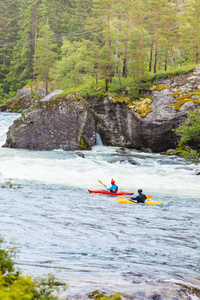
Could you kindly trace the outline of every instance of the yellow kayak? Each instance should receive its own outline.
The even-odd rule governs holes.
[[[136,204],[137,202],[130,201],[129,199],[123,199],[115,198],[114,200],[121,203],[126,204]],[[162,204],[163,202],[154,201],[152,200],[148,200],[150,201],[145,201],[144,205],[145,204],[150,205]]]

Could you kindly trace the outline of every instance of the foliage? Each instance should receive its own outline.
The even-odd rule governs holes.
[[[51,76],[52,80],[54,80],[56,88],[63,89],[73,87],[82,84],[91,80],[91,76],[90,76],[88,71],[90,68],[90,63],[87,56],[87,46],[86,42],[76,41],[71,42],[64,38],[62,48],[61,47],[62,52],[61,56],[62,56],[60,60],[56,61],[54,68],[51,69]]]
[[[181,153],[181,155],[189,159],[195,160],[199,160],[200,158],[200,109],[198,109],[188,113],[188,116],[185,122],[183,122],[176,130],[175,128],[175,133],[180,136],[180,139],[177,150]],[[186,146],[188,145],[195,145],[196,150],[195,148],[194,150],[189,147]]]
[[[109,297],[104,295],[104,294],[101,293],[97,290],[93,291],[93,292],[89,294],[89,298],[91,299],[102,300],[120,300],[121,298],[121,296],[117,294],[114,294],[112,298]]]
[[[46,278],[33,278],[24,276],[20,274],[20,272],[15,270],[13,258],[15,254],[15,248],[2,249],[3,240],[1,237],[0,242],[0,300],[55,300],[59,297],[55,296],[55,292],[58,291],[58,287],[62,286],[64,287],[68,287],[61,282],[56,281],[54,276],[49,274]]]
[[[136,83],[129,87],[129,93],[133,98],[138,99],[142,89],[148,88],[144,84],[144,88],[137,86],[137,82],[146,76],[151,79],[170,76],[174,74],[188,72],[188,66],[192,64],[198,65],[200,61],[200,46],[199,23],[200,2],[196,0],[184,0],[185,5],[178,5],[178,1],[166,0],[136,0],[132,1],[122,0],[84,0],[80,1],[76,0],[67,1],[59,0],[7,0],[5,6],[3,1],[0,6],[0,98],[6,100],[7,96],[23,87],[28,81],[43,80],[48,85],[50,71],[56,88],[68,89],[78,85],[89,84],[93,79],[97,85],[99,81],[103,82],[102,90],[113,93],[112,86],[112,80],[118,78],[120,83],[123,79],[130,78]]]
[[[1,184],[1,188],[5,188],[16,189],[20,189],[20,186],[19,185],[15,186],[11,181],[12,180],[9,180],[7,181],[3,184]]]
[[[46,86],[46,94],[48,91],[48,84],[50,80],[50,71],[54,63],[55,59],[55,52],[53,51],[56,47],[56,44],[53,43],[53,33],[50,28],[49,24],[47,19],[47,23],[45,24],[41,30],[37,45],[35,56],[35,64],[37,79],[45,82]]]

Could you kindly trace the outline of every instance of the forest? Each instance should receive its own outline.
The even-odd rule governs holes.
[[[198,64],[200,59],[200,0],[194,0],[55,0],[0,0],[0,94],[1,102],[5,101],[26,85],[30,85],[36,82],[43,82],[47,93],[51,89],[65,89],[90,83],[96,84],[102,79],[104,83],[106,92],[113,78],[117,78],[120,84],[124,79],[133,81],[141,78],[147,74],[156,74],[181,67],[183,68]]]

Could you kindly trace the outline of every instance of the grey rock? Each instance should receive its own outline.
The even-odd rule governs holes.
[[[52,98],[51,100],[36,103],[23,113],[21,117],[15,121],[9,129],[6,142],[3,147],[18,148],[37,150],[50,150],[54,149],[73,150],[77,150],[90,149],[95,143],[95,134],[96,136],[95,122],[91,111],[88,105],[80,95],[75,95],[67,97],[61,97],[56,99]]]
[[[85,155],[81,152],[75,152],[75,155],[81,157],[81,158],[85,158]]]
[[[200,169],[196,169],[195,171],[196,175],[200,175]]]
[[[117,149],[116,152],[122,154],[129,154],[132,152],[130,150],[123,148],[119,148],[121,149]]]

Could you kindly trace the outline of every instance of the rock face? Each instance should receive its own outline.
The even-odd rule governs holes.
[[[88,100],[91,107],[98,120],[97,127],[97,131],[100,133],[103,144],[108,145],[139,149],[145,148],[149,148],[156,152],[161,152],[174,147],[178,139],[177,135],[171,130],[177,127],[187,118],[187,114],[189,110],[194,110],[200,106],[198,103],[186,102],[177,112],[174,107],[164,104],[159,107],[148,114],[146,118],[140,118],[139,114],[134,112],[123,103],[118,103],[114,104],[109,98],[104,98],[103,100],[99,101],[95,99]]]
[[[125,103],[119,102],[114,103],[112,99],[108,96],[101,99],[93,97],[88,97],[86,101],[80,95],[76,94],[66,97],[54,97],[62,91],[55,91],[44,98],[40,99],[36,97],[32,90],[28,89],[22,89],[12,101],[12,104],[17,103],[23,105],[22,109],[29,107],[29,109],[25,110],[21,118],[15,121],[9,130],[5,147],[11,147],[44,150],[56,149],[61,148],[65,150],[73,150],[90,149],[95,143],[95,136],[96,132],[100,134],[102,141],[104,145],[138,149],[150,152],[163,152],[170,148],[175,148],[178,138],[172,130],[177,127],[186,120],[188,112],[200,108],[200,67],[198,67],[190,73],[180,75],[165,79],[159,79],[153,89],[147,93],[148,105],[148,113],[141,115],[135,108],[134,104],[127,106]],[[6,103],[5,108],[11,107],[11,103]]]
[[[28,108],[35,103],[36,103],[45,95],[44,92],[45,91],[39,90],[35,91],[33,90],[29,87],[25,87],[18,92],[15,97],[5,103],[4,105],[0,106],[0,111],[7,111],[16,112],[21,111]]]
[[[167,149],[176,147],[176,143],[178,139],[177,135],[171,130],[177,127],[186,120],[188,112],[200,108],[200,67],[197,67],[194,71],[187,74],[183,74],[170,78],[157,80],[157,85],[153,91],[148,93],[147,97],[153,98],[150,107],[151,111],[146,117],[142,117],[130,106],[129,108],[123,103],[118,102],[114,103],[107,97],[101,100],[92,98],[87,100],[98,120],[97,129],[101,136],[104,145],[108,145],[133,148],[138,149],[150,149],[155,152],[159,152],[166,151]]]
[[[76,94],[66,97],[53,98],[49,97],[47,101],[41,101],[33,105],[23,113],[22,117],[16,120],[10,128],[7,134],[7,139],[5,145],[2,147],[19,148],[25,149],[44,150],[60,149],[67,150],[81,150],[90,149],[95,143],[95,133],[96,133],[93,115],[88,105],[81,96]]]

